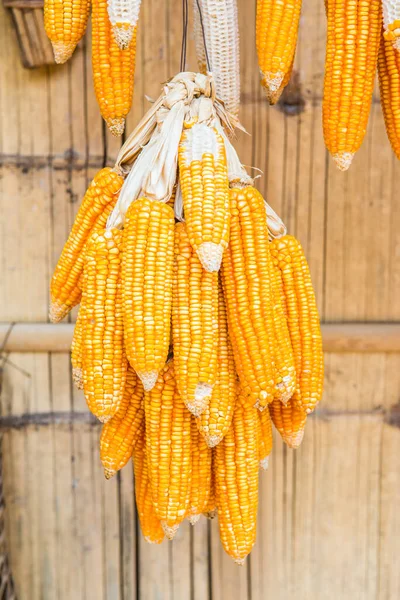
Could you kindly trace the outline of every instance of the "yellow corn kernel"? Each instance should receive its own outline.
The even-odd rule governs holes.
[[[188,511],[190,499],[192,466],[191,445],[191,422],[192,416],[185,406],[179,395],[174,375],[173,361],[170,361],[163,369],[154,388],[145,394],[146,446],[153,502],[156,514],[160,521],[166,535],[169,539],[173,538],[180,524],[184,519]]]
[[[128,364],[124,347],[123,334],[122,295],[120,272],[121,272],[122,231],[116,229],[111,229],[93,233],[87,245],[85,261],[85,272],[84,299],[86,315],[83,344],[83,372],[84,394],[90,410],[104,424],[113,417],[119,409],[123,399],[127,368]]]
[[[227,247],[229,240],[229,187],[226,156],[223,138],[215,129],[204,124],[197,123],[183,131],[179,147],[179,169],[184,211],[189,239],[191,244],[197,253],[202,264],[206,270],[211,272],[219,270],[223,253]]]
[[[270,261],[270,276],[272,287],[273,307],[274,319],[273,319],[275,338],[275,387],[274,398],[279,399],[284,403],[288,401],[295,391],[296,387],[296,374],[294,356],[287,322],[286,309],[284,305],[284,293],[283,284],[279,268]]]
[[[61,64],[67,61],[74,51],[76,46],[84,34],[87,26],[90,8],[90,0],[44,0],[44,24],[46,33],[52,43],[55,60],[56,63]]]
[[[235,404],[237,392],[237,377],[231,344],[229,338],[225,303],[221,283],[219,287],[218,304],[218,345],[217,376],[210,400],[205,409],[197,420],[197,425],[207,444],[211,448],[215,447],[223,438],[229,429],[232,420]]]
[[[270,410],[266,409],[262,411],[258,411],[258,437],[259,459],[260,468],[267,470],[269,463],[269,457],[272,451],[273,445],[272,423],[269,411]]]
[[[347,170],[350,166],[356,151],[360,148],[366,132],[372,98],[377,62],[381,29],[381,0],[347,0],[340,2],[336,0],[326,0],[328,28],[323,103],[323,126],[325,143],[335,162],[340,170]]]
[[[309,413],[313,411],[322,397],[324,367],[323,362],[322,340],[318,313],[308,265],[300,244],[293,236],[287,235],[281,238],[273,240],[270,245],[275,266],[279,268],[282,278],[288,326],[295,362],[297,383],[293,399],[296,405]]]
[[[208,508],[211,491],[212,479],[211,481],[212,452],[206,443],[198,430],[195,417],[191,418],[191,444],[192,466],[191,486],[188,513],[188,519],[193,526],[198,520],[203,512],[205,512]]]
[[[217,371],[218,333],[218,274],[208,272],[204,270],[197,255],[190,244],[185,223],[176,223],[175,228],[175,249],[172,318],[172,326],[175,374],[180,395],[187,407],[195,416],[199,416],[205,409],[209,401],[216,378]]]
[[[110,479],[113,475],[127,464],[131,457],[136,444],[142,436],[145,426],[143,401],[144,393],[143,386],[132,368],[128,367],[125,386],[120,407],[114,417],[103,426],[100,441],[100,458],[103,466],[106,479]]]
[[[145,430],[142,428],[141,433],[133,450],[133,460],[135,483],[136,506],[142,533],[146,541],[150,543],[159,544],[164,540],[164,532],[160,522],[156,515],[152,501],[148,464],[146,453]]]
[[[108,218],[117,201],[119,191],[123,183],[123,178],[110,168],[104,168],[98,172],[88,188],[76,217],[70,234],[56,266],[50,285],[51,303],[49,314],[50,321],[56,323],[63,319],[74,306],[79,303],[81,296],[81,288],[79,282],[83,272],[85,246],[92,232],[104,228]]]
[[[288,82],[292,68],[296,49],[300,15],[302,0],[257,0],[256,31],[256,43],[262,84],[266,90],[268,99],[272,105],[278,100],[284,86]]]
[[[258,429],[257,411],[249,405],[246,397],[241,392],[237,400],[231,427],[222,441],[214,450],[214,460],[213,464],[220,535],[221,541],[226,552],[239,564],[243,564],[244,560],[251,550],[255,542],[258,500],[258,474],[259,462],[257,433]]]
[[[236,368],[242,385],[251,402],[261,407],[272,401],[275,391],[275,340],[273,318],[273,295],[270,277],[270,263],[271,263],[265,205],[261,194],[253,187],[247,186],[243,188],[231,188],[230,193],[231,223],[230,244],[224,255],[222,267],[222,280],[226,305],[229,334],[232,344]]]
[[[167,358],[170,344],[170,329],[172,302],[173,261],[174,247],[174,215],[172,209],[165,204],[145,198],[141,198],[131,204],[127,212],[123,235],[122,279],[125,346],[129,362],[139,376],[146,391],[150,390],[156,383],[159,371],[163,368]]]
[[[136,26],[129,46],[125,51],[119,48],[112,33],[112,29],[107,12],[107,0],[93,0],[92,5],[92,62],[94,87],[101,114],[113,135],[118,136],[122,135],[125,127],[125,119],[131,108],[134,85],[134,80],[136,49]]]
[[[307,415],[304,409],[298,406],[293,399],[290,399],[287,405],[283,405],[279,400],[274,400],[269,406],[270,415],[274,425],[279,432],[283,440],[290,448],[297,449],[300,445],[303,439]]]
[[[83,359],[83,342],[85,319],[85,306],[81,303],[75,325],[71,348],[72,377],[75,385],[78,389],[83,389],[83,375],[82,371]]]
[[[395,49],[391,41],[386,41],[382,36],[378,62],[378,70],[379,76],[381,104],[384,116],[387,134],[393,150],[399,160],[400,158],[400,52]]]

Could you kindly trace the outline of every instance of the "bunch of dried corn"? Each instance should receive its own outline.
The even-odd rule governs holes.
[[[141,0],[85,0],[44,0],[44,19],[46,32],[52,43],[56,62],[63,63],[71,56],[77,44],[85,32],[91,4],[92,6],[92,63],[94,87],[101,114],[113,135],[121,136],[125,127],[125,119],[131,108],[134,84],[136,49],[136,33]]]
[[[301,443],[307,416],[321,399],[323,370],[319,321],[307,263],[300,246],[253,185],[224,131],[234,126],[222,103],[215,99],[212,76],[182,72],[164,87],[163,93],[120,151],[114,171],[103,169],[90,186],[58,264],[52,283],[52,316],[59,320],[81,299],[71,354],[75,384],[82,386],[90,409],[104,424],[100,441],[100,457],[108,479],[133,457],[138,514],[144,537],[154,544],[173,537],[184,518],[195,524],[201,515],[218,516],[222,546],[241,565],[255,543],[259,468],[266,469],[272,448],[272,422],[288,446],[295,448]]]

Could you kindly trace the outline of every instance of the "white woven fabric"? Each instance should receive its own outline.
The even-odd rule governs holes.
[[[240,62],[237,0],[199,0],[202,15],[206,45],[211,71],[215,80],[217,97],[223,101],[227,110],[237,117],[240,104]],[[194,14],[196,49],[200,71],[205,62],[205,55],[202,32],[196,0],[193,1],[196,6]]]
[[[124,49],[128,47],[133,35],[134,30],[137,25],[141,4],[141,0],[108,0],[108,14],[112,26],[115,39],[120,48]]]
[[[400,21],[400,0],[382,0],[383,12],[383,17],[384,27],[385,33],[389,31],[389,26],[395,23],[395,21]],[[395,38],[396,38],[393,42],[396,49],[400,50],[400,28],[394,30]],[[391,29],[393,30],[393,26]]]

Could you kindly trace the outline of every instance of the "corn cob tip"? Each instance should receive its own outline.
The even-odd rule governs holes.
[[[221,436],[215,435],[211,435],[213,436],[208,436],[205,440],[209,448],[213,448],[219,444],[222,441],[223,437]]]
[[[50,305],[49,312],[49,316],[50,322],[55,324],[61,321],[64,317],[69,311],[67,307],[64,306],[66,305],[60,304],[57,300],[56,302],[52,302]]]
[[[266,456],[266,457],[260,460],[260,468],[264,470],[264,471],[268,470],[269,464],[269,456]]]
[[[212,520],[217,517],[218,512],[216,507],[215,509],[207,512],[202,513],[205,518]]]
[[[65,42],[55,41],[57,42],[52,42],[52,44],[55,61],[58,64],[63,64],[70,58],[74,51],[77,43],[71,42]]]
[[[153,539],[149,536],[144,536],[145,541],[150,544],[157,544],[157,545],[161,544],[163,540],[159,539],[158,540],[154,539]]]
[[[287,445],[289,447],[293,449],[298,449],[301,444],[303,440],[304,436],[304,430],[301,430],[297,432],[289,435],[285,435],[284,433],[281,434],[284,441]]]
[[[143,387],[146,392],[151,391],[154,387],[157,381],[158,377],[158,372],[154,371],[150,372],[138,372],[137,374],[141,381],[143,385]]]
[[[270,72],[266,72],[261,74],[262,78],[262,85],[266,88],[267,92],[267,97],[269,100],[268,96],[277,92],[278,92],[284,78],[284,72],[278,72],[274,73]]]
[[[73,381],[77,389],[83,389],[83,379],[82,368],[76,367],[75,366],[72,370],[72,375]]]
[[[354,153],[346,152],[342,152],[332,155],[332,157],[339,170],[343,171],[347,171],[351,165],[354,157]]]
[[[95,415],[99,421],[103,424],[106,424],[112,417],[112,415],[105,415],[99,416]]]
[[[118,23],[113,26],[113,35],[118,47],[122,50],[128,49],[128,48],[133,37],[134,31],[134,27],[128,23]]]
[[[205,270],[209,272],[215,272],[219,271],[221,264],[224,250],[221,245],[210,242],[204,242],[198,247],[197,252],[199,258]]]
[[[172,540],[178,531],[179,525],[170,526],[169,527],[165,521],[161,521],[161,525],[164,532],[167,538],[167,539]]]
[[[393,42],[393,46],[395,50],[400,51],[400,37],[397,37]]]
[[[266,96],[267,100],[270,105],[276,105],[280,98],[283,92],[284,88],[285,87],[281,87],[274,91],[273,91],[268,88],[264,86]]]
[[[206,398],[210,397],[212,392],[213,386],[209,384],[202,382],[201,382],[196,386],[195,393],[195,400],[197,401],[201,401]]]
[[[112,135],[118,137],[122,135],[124,131],[125,127],[125,118],[123,117],[117,117],[115,118],[111,118],[106,120],[107,125]]]
[[[105,467],[104,468],[104,475],[106,479],[106,480],[110,480],[116,473],[116,471],[112,469]]]
[[[199,520],[201,516],[200,514],[196,514],[194,515],[190,515],[188,518],[189,521],[192,526],[194,526]]]
[[[206,407],[208,403],[209,397],[205,397],[207,398],[196,399],[192,402],[187,402],[186,405],[187,409],[196,417],[200,417],[201,413],[202,414]]]
[[[234,562],[240,566],[243,566],[245,562],[245,558],[237,558],[233,560],[235,561]]]

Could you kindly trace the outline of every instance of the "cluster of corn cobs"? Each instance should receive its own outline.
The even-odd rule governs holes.
[[[136,50],[136,32],[141,0],[44,0],[44,23],[46,32],[52,44],[56,63],[64,63],[69,59],[78,43],[85,33],[91,7],[92,17],[92,62],[94,87],[101,114],[113,134],[119,136],[124,132],[125,119],[131,108],[133,92]]]
[[[347,170],[364,139],[369,117],[376,72],[378,67],[382,107],[389,139],[396,156],[400,159],[400,0],[325,0],[327,20],[327,41],[323,109],[323,126],[325,143],[339,169]],[[275,105],[291,76],[295,54],[302,0],[257,0],[256,41],[262,80],[269,102]]]
[[[301,442],[308,414],[313,411],[322,394],[323,366],[320,327],[308,266],[299,242],[285,231],[244,170],[222,128],[223,107],[214,104],[212,78],[184,72],[156,104],[137,131],[149,141],[142,147],[133,133],[121,155],[134,157],[125,182],[126,165],[102,169],[90,184],[52,278],[50,319],[57,323],[80,301],[72,348],[73,380],[83,390],[90,410],[103,424],[99,452],[108,479],[133,457],[137,507],[143,533],[148,541],[157,543],[173,537],[180,523],[187,518],[193,523],[202,515],[218,515],[223,548],[240,564],[255,544],[259,466],[266,468],[272,447],[272,422],[290,448],[297,448]],[[151,176],[159,174],[173,183],[173,193],[164,192],[159,179]],[[154,157],[146,173],[142,160],[155,146]],[[136,166],[141,185],[132,187]],[[171,119],[179,125],[169,130]],[[154,120],[154,132],[148,133]]]

